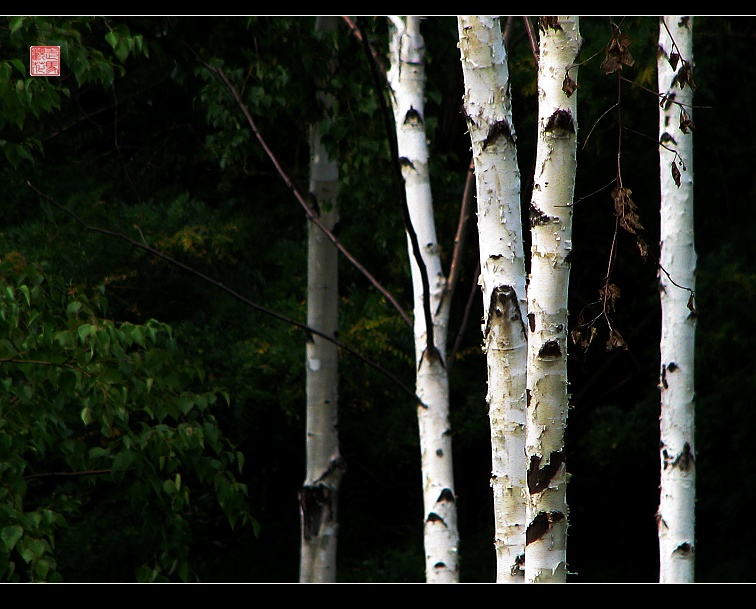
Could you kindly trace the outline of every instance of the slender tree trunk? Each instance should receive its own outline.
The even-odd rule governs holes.
[[[416,388],[423,405],[418,407],[418,415],[424,503],[424,538],[426,561],[426,580],[431,583],[457,582],[459,578],[457,512],[453,473],[448,378],[445,365],[449,303],[444,291],[446,280],[442,270],[435,229],[430,185],[424,109],[424,43],[420,31],[420,17],[408,17],[404,20],[394,17],[391,21],[391,67],[389,76],[396,127],[398,148],[412,227],[415,231],[430,282],[430,302],[433,315],[433,334],[436,353],[427,352],[427,330],[423,303],[424,291],[419,268],[409,242],[410,261],[415,301],[414,328],[416,351]]]
[[[659,280],[662,314],[660,391],[661,395],[660,442],[661,477],[659,510],[657,516],[660,553],[660,583],[689,583],[694,581],[695,553],[695,520],[694,355],[696,313],[693,298],[695,287],[696,253],[694,248],[693,197],[692,83],[693,47],[692,36],[693,16],[663,16],[660,21],[658,67],[658,87],[663,99],[659,115],[661,200],[661,246]]]
[[[306,388],[307,399],[306,444],[306,478],[300,493],[302,535],[300,573],[300,582],[332,583],[336,581],[337,531],[337,507],[340,481],[344,467],[340,454],[337,428],[338,416],[338,353],[335,345],[314,335],[307,345]],[[308,326],[330,336],[335,336],[338,328],[338,249],[313,222],[308,224]],[[331,231],[337,221],[338,163],[330,158],[322,144],[317,126],[311,128],[311,178],[310,183],[311,203],[323,224]],[[326,32],[335,29],[338,18],[318,17],[315,28]],[[318,92],[319,99],[327,106],[331,103],[328,96]]]
[[[497,583],[522,583],[525,546],[526,514],[525,448],[527,337],[523,321],[526,317],[526,282],[520,206],[520,179],[512,117],[508,67],[499,18],[488,16],[459,16],[458,20],[461,57],[465,84],[464,101],[475,164],[480,262],[484,317],[482,326],[488,371],[487,399],[491,434],[492,456],[492,485],[495,517],[495,546],[497,558]]]
[[[542,17],[539,51],[538,89],[539,97],[539,132],[531,211],[531,273],[528,291],[529,356],[528,361],[528,411],[526,436],[527,478],[529,497],[526,542],[525,578],[527,582],[565,582],[567,573],[566,555],[567,515],[566,489],[567,477],[564,455],[564,441],[568,409],[567,350],[567,302],[572,242],[572,209],[576,168],[577,97],[572,86],[577,79],[577,67],[573,67],[581,45],[578,17]]]

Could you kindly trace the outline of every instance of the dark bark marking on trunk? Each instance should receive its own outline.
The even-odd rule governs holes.
[[[400,157],[399,160],[400,167],[403,169],[406,168],[410,168],[414,170],[415,168],[413,164],[409,158],[405,157]]]
[[[541,347],[537,356],[542,359],[557,359],[562,356],[562,352],[558,340],[554,339],[550,339],[545,342]]]
[[[693,554],[694,550],[694,546],[687,542],[683,542],[673,551],[673,555],[688,555]]]
[[[525,328],[522,319],[518,301],[516,291],[512,286],[506,285],[495,287],[492,294],[484,333],[484,337],[487,338],[491,329],[493,322],[501,319],[508,315],[509,317],[508,321],[516,323],[519,319],[519,324],[522,328],[523,336],[526,336]]]
[[[541,456],[535,455],[531,456],[530,465],[527,472],[527,482],[529,491],[531,495],[541,492],[545,490],[564,462],[564,453],[561,451],[554,451],[550,453],[549,461],[544,467],[540,467],[542,458]]]
[[[490,145],[496,142],[502,136],[506,138],[510,143],[514,144],[514,138],[512,135],[510,126],[506,120],[499,120],[490,126],[488,133],[482,145],[482,150],[484,150]]]
[[[418,125],[423,124],[423,119],[419,111],[415,109],[411,106],[409,110],[406,112],[404,122],[405,125],[409,124],[414,126]]]
[[[565,515],[559,511],[553,511],[551,512],[541,512],[537,514],[528,526],[526,533],[526,546],[533,542],[542,538],[550,529],[552,525],[565,519]]]
[[[318,536],[324,515],[328,521],[332,518],[332,505],[331,490],[323,482],[315,485],[306,485],[302,487],[299,495],[302,516],[303,534],[305,540],[310,540],[313,536]]]
[[[677,467],[681,471],[687,471],[693,464],[695,460],[690,444],[687,441],[684,445],[682,452],[678,455],[672,464],[672,467]]]
[[[426,520],[426,522],[439,522],[445,526],[447,526],[445,522],[441,516],[434,512],[430,512]]]
[[[531,332],[535,332],[536,324],[535,314],[534,313],[530,313],[526,316],[528,317],[529,327]]]
[[[434,344],[430,351],[427,347],[423,351],[419,360],[417,370],[419,371],[422,365],[423,360],[427,357],[430,365],[437,361],[441,366],[441,367],[445,369],[445,363],[441,354],[437,347]]]
[[[530,227],[541,226],[546,225],[553,222],[558,222],[557,218],[549,216],[539,209],[538,207],[531,203],[529,217]]]
[[[444,488],[441,492],[436,502],[448,502],[455,503],[455,498],[453,492],[448,488]]]
[[[447,567],[445,563],[443,562],[439,562],[434,565],[434,569],[446,569]]]
[[[569,133],[575,133],[574,121],[569,110],[558,109],[550,116],[544,129],[547,132],[563,132],[560,135],[564,136]]]
[[[307,204],[314,214],[319,217],[321,212],[317,198],[315,194],[311,192],[308,192],[306,200]]]
[[[682,451],[673,460],[668,451],[662,443],[660,447],[664,449],[661,452],[664,461],[663,468],[665,469],[669,466],[676,467],[681,471],[686,471],[693,466],[695,459],[690,443],[686,442],[683,447]]]
[[[337,470],[341,470],[342,474],[346,469],[346,461],[340,456],[336,456],[338,457],[332,458],[328,466],[324,472],[315,480],[315,484],[320,484],[329,476]]]
[[[669,132],[664,132],[660,137],[660,144],[664,145],[666,144],[670,144],[670,143],[676,146],[678,144],[677,143],[673,136],[668,133]]]
[[[514,563],[511,568],[511,575],[516,576],[521,569],[524,569],[525,561],[525,554],[519,554],[516,558]]]

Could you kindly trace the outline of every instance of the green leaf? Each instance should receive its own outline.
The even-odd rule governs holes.
[[[77,329],[77,333],[82,344],[86,339],[92,332],[93,326],[90,324],[81,324]]]
[[[0,359],[7,359],[16,357],[18,354],[16,350],[10,341],[6,339],[0,339]]]
[[[36,577],[35,578],[36,581],[47,581],[48,575],[50,571],[55,569],[57,565],[56,561],[52,557],[46,556],[48,557],[42,557],[35,561],[33,568]]]
[[[33,560],[41,558],[44,554],[46,549],[46,545],[43,540],[22,538],[19,542],[17,547],[22,558],[28,563]]]
[[[9,552],[13,550],[16,544],[23,535],[23,528],[19,525],[11,525],[3,527],[0,533],[0,537],[7,551]]]
[[[27,306],[31,304],[30,299],[30,293],[29,289],[26,285],[23,285],[19,286],[19,291],[21,291],[23,295],[24,295],[27,302]]]
[[[110,31],[105,35],[105,39],[111,47],[115,49],[118,43],[119,38],[115,31]]]
[[[10,31],[12,35],[19,30],[22,26],[24,22],[27,18],[26,16],[15,16],[10,18]]]
[[[143,347],[145,346],[145,337],[143,328],[139,326],[132,326],[130,333],[132,340],[138,344]]]
[[[194,400],[187,396],[183,396],[179,398],[179,408],[182,413],[186,415],[191,411],[194,405]]]
[[[176,486],[173,480],[168,479],[163,482],[163,489],[166,494],[170,495],[174,495],[177,491]]]
[[[85,425],[88,425],[93,423],[95,419],[92,410],[87,406],[82,409],[81,414],[81,418]]]

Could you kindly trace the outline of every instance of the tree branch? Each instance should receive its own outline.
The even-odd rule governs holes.
[[[454,243],[454,247],[448,280],[445,287],[444,294],[436,312],[438,313],[445,299],[451,301],[462,270],[462,263],[461,259],[466,239],[467,227],[473,205],[476,182],[475,181],[474,160],[471,159],[460,209],[460,213]]]
[[[89,224],[73,212],[48,195],[36,188],[31,182],[27,181],[27,185],[39,196],[70,216],[87,230],[106,235],[123,241],[133,246],[149,253],[171,264],[184,270],[223,291],[244,304],[260,312],[297,327],[312,335],[318,336],[356,357],[369,366],[379,371],[390,379],[406,393],[422,404],[420,398],[410,389],[399,380],[396,376],[379,364],[367,358],[352,348],[332,337],[302,323],[257,304],[220,282],[173,258],[149,246],[142,235],[143,242],[141,243],[120,233]]]
[[[214,67],[203,60],[195,53],[199,62],[207,69],[220,77],[244,114],[250,127],[264,150],[282,178],[304,210],[308,217],[328,238],[337,248],[373,285],[393,305],[407,325],[412,327],[412,322],[409,316],[388,290],[382,286],[368,270],[356,260],[352,254],[342,245],[331,231],[326,227],[312,210],[289,176],[284,170],[262,136],[246,106],[243,102],[238,92],[221,68]]]
[[[528,37],[533,55],[536,70],[538,70],[539,62],[539,52],[538,41],[532,23],[529,16],[523,16],[523,20],[524,24]]]

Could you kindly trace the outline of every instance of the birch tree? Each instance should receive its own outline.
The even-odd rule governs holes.
[[[340,455],[337,425],[338,419],[338,353],[336,344],[313,334],[306,347],[306,385],[307,407],[306,434],[306,479],[300,492],[301,532],[300,582],[331,583],[336,581],[337,535],[338,531],[337,508],[340,481],[343,471],[343,461]],[[338,329],[338,250],[317,225],[308,222],[308,326],[334,338]],[[330,158],[322,143],[318,126],[314,125],[311,130],[311,164],[310,199],[313,210],[328,229],[332,230],[338,219],[336,203],[338,191],[338,162]],[[333,31],[338,22],[336,17],[317,17],[316,30]],[[318,100],[328,107],[332,102],[331,97],[322,91],[317,91]]]
[[[527,375],[528,399],[526,441],[528,501],[527,514],[525,577],[527,582],[565,582],[567,573],[566,555],[567,515],[566,489],[567,481],[564,442],[569,403],[567,372],[567,301],[572,243],[572,211],[576,165],[577,98],[575,94],[577,77],[576,61],[580,48],[579,18],[575,16],[542,17],[539,48],[538,93],[539,104],[537,153],[530,213],[531,235],[531,272],[528,289],[528,362]]]
[[[497,565],[497,582],[522,583],[526,531],[525,436],[526,401],[527,338],[523,321],[526,316],[526,282],[520,206],[520,174],[517,160],[507,59],[499,18],[490,16],[458,16],[459,41],[465,86],[464,103],[475,165],[480,262],[484,317],[482,327],[488,372],[487,400],[491,435],[492,457],[491,485],[493,492]]]
[[[659,113],[661,210],[659,286],[662,312],[660,392],[661,396],[660,445],[661,474],[659,510],[657,516],[660,556],[660,583],[689,583],[694,581],[695,553],[695,485],[696,479],[694,425],[694,352],[696,325],[696,312],[693,297],[695,286],[696,255],[694,243],[693,208],[693,179],[692,102],[694,85],[691,75],[693,63],[692,16],[663,16],[660,20],[658,64],[658,89],[662,100]]]
[[[420,17],[409,16],[404,19],[391,17],[390,48],[391,65],[388,75],[396,128],[397,143],[409,214],[408,245],[414,296],[414,323],[416,378],[416,393],[422,403],[417,409],[421,455],[424,514],[424,536],[426,581],[433,583],[456,583],[459,578],[457,511],[453,472],[448,379],[445,363],[450,299],[445,297],[446,280],[442,269],[434,222],[424,112],[424,42],[420,32]],[[420,264],[425,266],[425,280]]]

